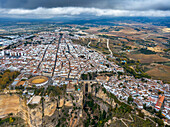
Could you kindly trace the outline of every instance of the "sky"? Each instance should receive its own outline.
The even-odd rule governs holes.
[[[51,18],[59,16],[81,16],[85,15],[96,16],[147,16],[163,17],[170,16],[170,0],[0,0],[0,17],[22,18]]]

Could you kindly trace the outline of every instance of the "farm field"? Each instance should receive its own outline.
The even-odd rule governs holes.
[[[170,82],[170,77],[169,79],[170,75],[170,66],[162,65],[159,64],[157,65],[150,70],[149,70],[145,72],[151,76],[156,79],[160,79],[165,81]]]
[[[161,62],[165,62],[170,61],[170,59],[162,57],[158,56],[160,55],[154,54],[149,55],[141,54],[129,54],[127,55],[130,59],[131,58],[135,60],[138,60],[142,63],[146,63]]]

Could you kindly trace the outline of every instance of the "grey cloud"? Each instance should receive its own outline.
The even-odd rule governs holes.
[[[57,7],[91,7],[103,9],[109,9],[128,10],[170,10],[170,0],[0,0],[0,8],[19,8],[34,9],[40,7],[48,8]]]
[[[145,11],[140,11],[122,10],[106,9],[92,8],[74,7],[58,7],[56,8],[45,8],[27,9],[0,9],[0,17],[9,17],[26,18],[51,18],[59,16],[80,16],[84,15],[95,16],[159,16],[163,17],[170,16],[170,11],[151,10]]]

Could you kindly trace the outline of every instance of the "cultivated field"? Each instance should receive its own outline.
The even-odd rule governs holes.
[[[170,66],[168,66],[157,64],[159,65],[157,65],[150,70],[146,72],[148,74],[154,78],[156,79],[160,79],[165,81],[170,82]]]
[[[163,52],[163,49],[159,47],[148,47],[148,51],[149,50],[156,52]]]
[[[153,54],[149,55],[141,54],[129,54],[127,55],[130,59],[131,58],[135,60],[140,60],[141,63],[146,63],[161,62],[165,62],[170,61],[170,59],[162,57],[158,56],[160,55]]]
[[[164,32],[170,32],[170,28],[166,28],[162,29],[163,31]]]

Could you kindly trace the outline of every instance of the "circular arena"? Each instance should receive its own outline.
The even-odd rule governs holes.
[[[28,85],[33,85],[37,86],[37,87],[46,85],[47,84],[49,79],[47,78],[49,77],[43,76],[35,76],[37,77],[32,77],[32,78],[28,80]]]

